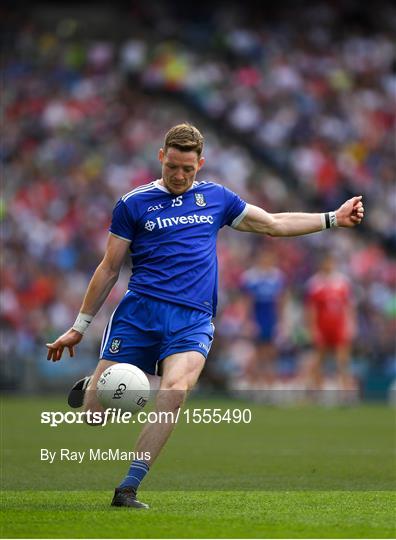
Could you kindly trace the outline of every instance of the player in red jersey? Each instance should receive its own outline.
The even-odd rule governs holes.
[[[322,384],[322,367],[326,354],[333,353],[335,357],[340,387],[344,390],[351,389],[351,379],[349,371],[351,344],[355,334],[356,319],[350,284],[345,276],[337,271],[333,256],[327,255],[321,263],[319,271],[309,280],[308,285],[307,305],[308,323],[315,349],[314,359],[312,365],[312,377],[315,388],[320,388]]]

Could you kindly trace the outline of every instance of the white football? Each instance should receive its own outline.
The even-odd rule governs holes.
[[[98,400],[105,409],[110,408],[115,408],[134,413],[139,412],[146,404],[149,399],[150,393],[150,383],[145,373],[137,367],[130,364],[120,363],[108,367],[102,374],[97,383],[97,392]]]

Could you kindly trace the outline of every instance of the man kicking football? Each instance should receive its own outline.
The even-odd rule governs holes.
[[[114,363],[123,362],[135,365],[147,373],[161,375],[160,387],[156,400],[156,410],[176,412],[198,380],[213,341],[214,329],[212,318],[216,315],[217,293],[217,271],[216,238],[221,227],[228,225],[239,231],[278,236],[295,236],[308,234],[334,227],[352,227],[362,222],[364,211],[361,196],[353,197],[332,213],[285,213],[271,214],[260,208],[245,202],[236,194],[221,185],[208,181],[196,182],[196,175],[204,163],[202,134],[191,124],[181,124],[169,129],[159,154],[162,170],[162,178],[135,189],[121,197],[114,209],[105,255],[90,281],[81,308],[74,325],[54,342],[48,344],[48,360],[59,361],[66,347],[72,357],[75,348],[116,282],[127,253],[131,254],[133,269],[127,292],[113,313],[104,331],[99,362],[92,376],[78,382],[68,401],[75,406],[83,405],[85,411],[103,411],[95,392],[97,382],[103,371]],[[149,508],[136,499],[137,489],[172,432],[175,424],[158,422],[144,426],[136,444],[135,452],[149,452],[151,459],[133,461],[127,475],[115,491],[112,505],[139,508]]]

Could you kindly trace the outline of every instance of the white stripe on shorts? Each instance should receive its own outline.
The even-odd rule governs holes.
[[[111,330],[112,321],[115,313],[120,304],[118,304],[111,316],[108,323],[105,328],[103,333],[102,338],[100,349],[100,357],[101,359],[108,341]],[[130,291],[129,289],[125,292],[124,296],[126,296]]]
[[[111,332],[112,321],[115,313],[118,307],[117,305],[117,307],[113,312],[105,329],[103,334],[100,353],[100,358],[102,358],[105,349]]]

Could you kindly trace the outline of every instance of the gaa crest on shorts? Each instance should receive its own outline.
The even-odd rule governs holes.
[[[115,354],[119,352],[121,347],[122,340],[119,338],[114,338],[111,343],[109,350],[110,353]]]
[[[203,207],[207,205],[204,195],[200,193],[195,193],[195,201],[198,206]]]

